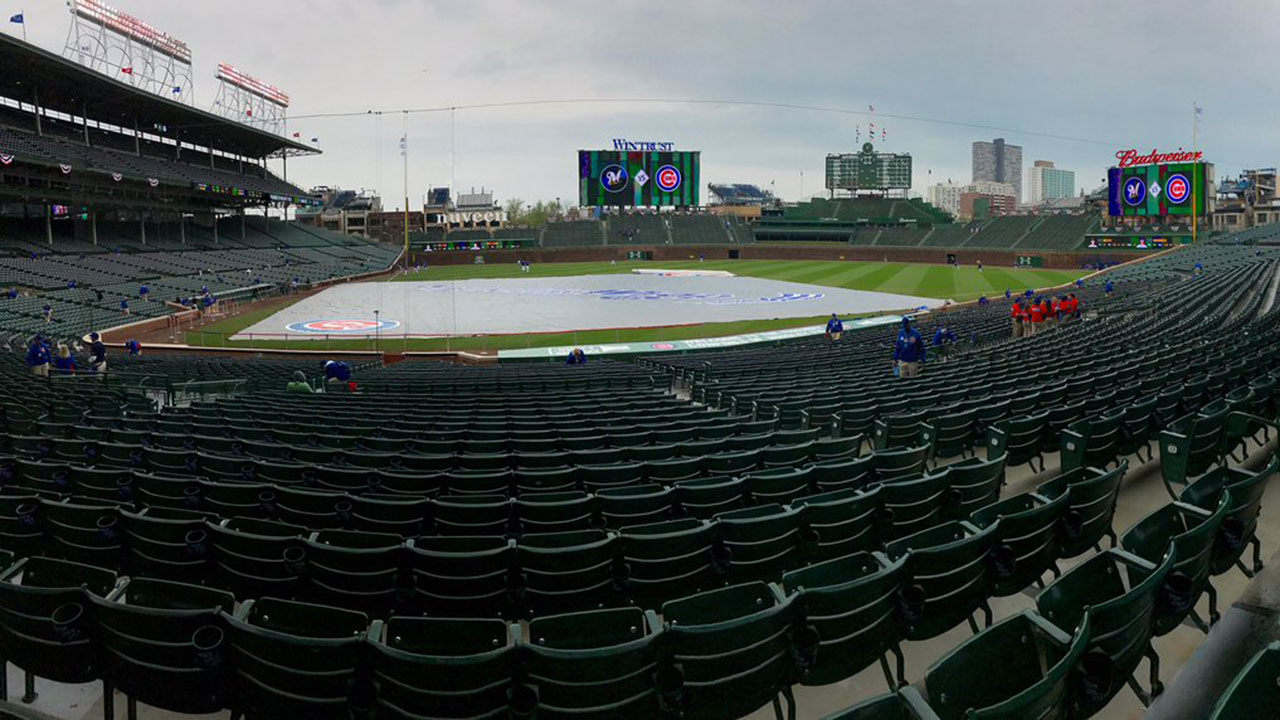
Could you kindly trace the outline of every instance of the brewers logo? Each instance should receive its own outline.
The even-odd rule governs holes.
[[[1123,194],[1125,202],[1131,206],[1137,206],[1146,201],[1147,188],[1141,177],[1130,177],[1125,181]]]
[[[622,191],[627,187],[629,179],[629,175],[626,169],[620,165],[614,164],[605,167],[601,172],[600,177],[600,183],[606,192],[614,193]]]
[[[675,167],[671,165],[663,165],[657,172],[655,178],[655,183],[658,188],[664,192],[674,192],[680,187],[682,180],[682,176],[679,170]]]

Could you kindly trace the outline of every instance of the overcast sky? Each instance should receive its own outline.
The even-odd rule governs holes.
[[[1077,189],[1098,187],[1117,149],[1171,150],[1192,145],[1192,102],[1204,107],[1198,143],[1221,177],[1247,167],[1276,165],[1280,139],[1274,128],[1280,99],[1280,76],[1272,67],[1280,38],[1280,3],[1267,0],[1129,2],[1012,0],[701,1],[669,2],[534,0],[307,0],[113,0],[114,5],[189,43],[194,55],[196,105],[208,108],[216,92],[215,65],[225,60],[291,94],[289,133],[320,137],[323,155],[291,161],[288,178],[306,188],[320,184],[379,190],[390,208],[405,194],[398,146],[405,115],[305,119],[304,115],[560,99],[732,100],[876,112],[872,115],[756,106],[619,102],[460,110],[409,115],[411,205],[419,204],[427,186],[490,187],[498,198],[568,199],[576,195],[576,150],[607,147],[612,137],[674,142],[679,149],[702,150],[702,182],[755,182],[790,200],[821,191],[824,154],[854,149],[856,125],[887,127],[887,140],[876,147],[914,155],[914,192],[942,179],[970,180],[970,142],[1000,136],[1024,148],[1024,166],[1043,158],[1076,172]],[[62,0],[0,0],[0,14],[25,11],[30,41],[61,52],[71,19]]]

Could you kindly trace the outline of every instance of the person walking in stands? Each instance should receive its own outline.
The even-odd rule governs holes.
[[[132,339],[125,343],[125,348],[129,356],[140,356],[142,351],[142,347],[139,341]]]
[[[120,305],[121,310],[123,315],[128,316],[130,313],[129,306],[127,298],[121,300]]]
[[[910,317],[903,316],[902,325],[897,337],[893,357],[899,378],[913,378],[919,376],[921,369],[926,360],[926,348],[921,334],[912,325]]]
[[[139,296],[144,302],[149,300],[150,289],[148,285],[142,284],[139,289]]]
[[[1036,298],[1030,306],[1029,317],[1030,322],[1024,326],[1024,335],[1029,337],[1034,335],[1043,329],[1044,317],[1044,311],[1043,298]]]
[[[347,362],[329,360],[324,363],[325,383],[346,383],[350,381],[351,377],[351,367]]]
[[[300,370],[294,372],[291,381],[286,385],[286,393],[297,393],[310,394],[314,392],[310,385],[306,380],[305,374]]]
[[[586,356],[581,348],[574,348],[568,355],[566,361],[566,365],[585,365],[588,361]]]
[[[838,341],[841,339],[843,331],[843,323],[836,313],[833,313],[826,326],[826,335],[829,340]]]
[[[1012,338],[1021,338],[1026,334],[1025,329],[1026,312],[1021,301],[1015,301],[1012,306],[1011,312],[1012,334]]]
[[[48,375],[50,360],[50,354],[42,336],[36,335],[28,350],[26,357],[26,362],[31,369],[34,375],[41,377],[47,377]]]
[[[1010,288],[1006,288],[1005,294],[1005,298],[1007,301],[1011,299],[1012,295]]]
[[[1104,287],[1105,293],[1109,298],[1114,291],[1114,285],[1112,281],[1108,279]]]
[[[93,331],[90,335],[91,344],[90,348],[89,363],[91,371],[99,376],[99,380],[104,375],[107,369],[107,352],[104,343],[101,341],[99,333]]]
[[[46,323],[52,322],[53,317],[53,309],[49,304],[45,304],[42,309],[42,312]]]
[[[978,300],[978,306],[983,307],[988,306],[990,302],[988,298],[983,294]]]
[[[18,291],[16,287],[12,287],[8,290],[7,295],[9,299],[16,299],[19,295]]]
[[[75,360],[70,351],[69,347],[63,343],[59,343],[57,347],[57,353],[53,360],[54,367],[57,373],[63,375],[71,375],[75,374],[76,368]]]
[[[1069,316],[1072,320],[1076,320],[1080,319],[1079,300],[1075,293],[1069,293],[1068,297],[1069,309]]]
[[[1084,285],[1084,279],[1082,278],[1078,278],[1075,282],[1076,287],[1079,289],[1083,289]]]

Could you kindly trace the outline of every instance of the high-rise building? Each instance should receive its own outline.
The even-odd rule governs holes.
[[[1028,184],[1027,205],[1035,206],[1074,195],[1074,171],[1055,168],[1053,162],[1040,160],[1034,162],[1028,173]]]
[[[926,200],[932,205],[954,216],[958,216],[960,208],[960,197],[963,191],[963,186],[949,181],[945,183],[938,183],[927,188]]]
[[[1022,147],[1007,144],[1003,138],[997,138],[990,142],[982,141],[974,142],[972,146],[972,178],[974,182],[985,181],[1007,183],[1013,186],[1016,199],[1020,200],[1022,196]]]
[[[1011,214],[1017,211],[1018,201],[1013,184],[990,181],[976,181],[960,188],[959,207],[956,217],[963,220]],[[975,211],[975,201],[983,201],[984,210],[980,213]]]

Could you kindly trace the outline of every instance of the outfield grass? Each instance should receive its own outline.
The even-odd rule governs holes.
[[[532,265],[529,273],[521,273],[515,264],[443,265],[394,277],[394,281],[444,281],[482,278],[557,277],[631,272],[635,268],[727,270],[739,275],[817,285],[965,301],[984,295],[991,297],[1002,296],[1006,288],[1018,292],[1027,288],[1042,288],[1069,283],[1086,272],[1036,269],[985,268],[981,273],[973,266],[954,268],[947,265],[872,262],[731,260],[701,262],[694,260],[671,262],[626,262],[544,263]],[[826,323],[827,315],[813,317],[753,320],[650,329],[597,330],[566,333],[419,339],[386,338],[376,345],[386,352],[455,350],[490,351],[561,345],[668,341],[759,332]],[[252,310],[186,333],[187,345],[278,349],[375,350],[372,339],[319,340],[315,339],[231,341],[227,338],[288,306],[275,304],[268,309]]]

